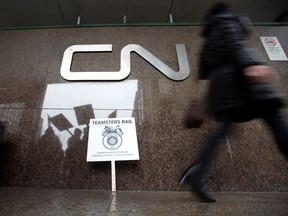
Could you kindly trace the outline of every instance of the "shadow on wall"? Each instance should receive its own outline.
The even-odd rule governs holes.
[[[43,135],[48,127],[52,127],[55,133],[59,138],[64,152],[68,147],[68,139],[72,136],[72,132],[77,128],[82,131],[81,139],[84,134],[84,129],[88,126],[90,118],[99,118],[116,117],[132,117],[138,85],[138,80],[127,80],[122,82],[80,83],[50,84],[47,87],[42,110],[40,126],[41,131],[40,137]]]
[[[89,177],[89,166],[86,161],[89,126],[90,119],[100,118],[131,117],[133,112],[137,89],[137,81],[132,80],[116,83],[84,83],[60,84],[48,85],[45,96],[41,118],[42,129],[40,138],[34,147],[29,160],[29,175],[33,175],[33,180],[30,176],[29,178],[36,187],[55,188],[59,187],[64,188],[77,188],[85,186],[86,182]]]
[[[34,124],[39,116],[32,116],[28,122],[21,122],[22,116],[26,115],[25,103],[21,103],[13,104],[17,109],[12,108],[3,114],[4,119],[12,119],[13,124],[9,125],[9,130],[6,131],[9,138],[0,144],[0,185],[7,187],[30,187],[53,188],[88,188],[88,186],[95,177],[91,177],[91,173],[106,172],[106,164],[88,164],[86,160],[89,126],[89,122],[91,118],[101,118],[132,117],[138,86],[138,80],[128,80],[123,82],[79,83],[51,84],[47,86],[43,104],[39,126]],[[101,178],[106,177],[102,175],[97,177],[97,181],[104,182]],[[35,139],[37,129],[41,135]]]

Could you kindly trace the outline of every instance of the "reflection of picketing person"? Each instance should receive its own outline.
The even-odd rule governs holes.
[[[206,79],[210,81],[207,99],[209,112],[216,120],[220,122],[219,126],[214,133],[210,135],[198,159],[183,172],[180,178],[180,186],[184,183],[188,184],[192,189],[203,201],[210,202],[216,202],[207,191],[206,178],[212,158],[221,141],[230,130],[232,123],[244,122],[258,118],[264,119],[266,123],[270,126],[277,144],[281,152],[288,158],[288,131],[287,124],[279,110],[285,104],[278,96],[278,92],[271,90],[271,95],[276,97],[268,103],[265,102],[266,98],[265,92],[270,90],[271,85],[268,85],[260,91],[259,100],[253,99],[254,93],[253,92],[269,83],[272,75],[272,69],[262,63],[264,62],[254,55],[251,49],[244,44],[248,33],[244,19],[234,14],[229,7],[229,6],[223,3],[217,3],[211,9],[205,19],[206,23],[203,33],[205,40],[201,53],[200,60],[200,70],[199,75],[200,79]]]
[[[8,122],[3,123],[5,122],[0,121],[0,144],[1,144],[5,142],[5,138],[4,137],[6,136],[4,136],[6,128],[5,123],[8,124]]]
[[[59,187],[59,183],[61,182],[63,170],[63,166],[64,152],[62,148],[62,145],[59,138],[55,133],[52,127],[48,127],[45,131],[45,135],[44,133],[39,140],[39,143],[36,150],[30,154],[35,154],[37,163],[36,164],[34,160],[30,163],[35,163],[31,166],[37,166],[36,171],[36,178],[42,186],[49,187]]]

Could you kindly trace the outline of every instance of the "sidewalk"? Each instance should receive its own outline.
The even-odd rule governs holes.
[[[133,191],[129,192],[120,191],[115,193],[108,191],[94,191],[72,190],[48,189],[12,188],[0,188],[0,216],[58,216],[87,216],[107,216],[129,215],[134,216],[142,215],[153,216],[168,215],[176,216],[180,215],[223,216],[248,216],[252,215],[267,216],[288,216],[288,193],[284,192],[278,193],[212,193],[218,202],[214,203],[204,203],[198,202],[194,196],[189,192],[137,192]]]

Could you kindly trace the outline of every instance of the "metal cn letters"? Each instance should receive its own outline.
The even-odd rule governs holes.
[[[128,77],[131,70],[130,53],[135,52],[147,61],[156,68],[162,73],[169,78],[176,81],[180,81],[186,79],[190,73],[190,69],[186,51],[184,44],[176,44],[176,49],[179,67],[179,71],[177,72],[173,70],[151,53],[141,46],[136,44],[130,44],[122,48],[121,52],[120,67],[120,71],[107,71],[75,72],[71,72],[71,66],[73,55],[74,53],[91,52],[112,52],[112,44],[102,44],[100,45],[74,45],[67,48],[64,53],[61,67],[60,71],[61,75],[64,79],[73,81],[92,80],[122,80]]]

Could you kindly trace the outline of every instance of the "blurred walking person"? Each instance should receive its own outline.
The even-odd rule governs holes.
[[[246,45],[246,41],[249,31],[245,17],[240,17],[235,14],[227,4],[219,2],[213,5],[205,18],[206,25],[202,35],[205,39],[202,49],[199,64],[199,79],[206,79],[210,81],[207,97],[209,113],[220,123],[218,128],[211,134],[198,158],[193,164],[186,168],[180,177],[180,186],[184,183],[188,184],[195,193],[205,202],[215,202],[215,200],[207,191],[207,187],[206,178],[211,161],[214,154],[225,135],[230,132],[232,123],[238,123],[260,118],[266,121],[273,133],[276,142],[281,152],[288,158],[288,129],[287,124],[279,110],[285,105],[280,93],[270,81],[273,76],[272,69],[268,66],[255,54],[254,50],[250,48]]]

